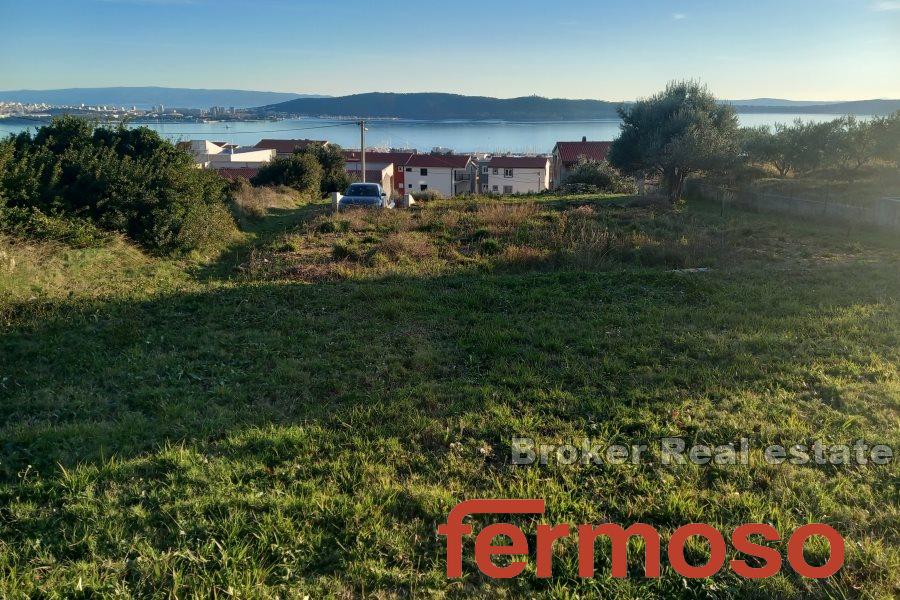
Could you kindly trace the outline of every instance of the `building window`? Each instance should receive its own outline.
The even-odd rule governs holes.
[[[499,189],[497,185],[493,185],[492,190],[495,193],[499,191]]]
[[[410,173],[414,170],[410,167],[405,168],[406,172],[410,172]]]
[[[489,173],[489,169],[488,166],[483,166],[482,168],[482,172],[483,174],[487,174]]]
[[[413,188],[413,184],[409,183],[411,184],[408,184],[408,188],[411,189]]]
[[[493,175],[497,175],[499,174],[499,170],[496,168],[494,168],[493,171]]]
[[[420,191],[426,191],[428,188],[429,187],[425,184],[421,184],[420,187]]]
[[[420,175],[423,176],[428,176],[428,169],[426,168],[421,168],[420,171]]]
[[[512,194],[513,192],[513,187],[511,186],[504,186],[503,189],[503,193],[506,194]]]
[[[507,178],[512,178],[513,176],[513,169],[504,169],[504,177]]]

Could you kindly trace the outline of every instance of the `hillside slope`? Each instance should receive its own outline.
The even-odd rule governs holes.
[[[367,93],[334,98],[299,99],[259,108],[262,113],[299,114],[316,116],[320,115],[397,118],[419,120],[505,120],[516,121],[565,120],[617,118],[616,110],[620,103],[592,100],[549,99],[535,96],[507,99],[439,93],[416,93],[408,94],[386,93]]]
[[[625,103],[591,100],[553,99],[534,96],[507,99],[440,93],[365,93],[340,97],[320,98],[302,98],[260,107],[258,111],[265,115],[339,116],[373,118],[395,118],[417,120],[493,120],[516,121],[569,121],[618,118],[617,109]],[[822,104],[786,104],[782,102],[769,106],[754,101],[751,105],[742,105],[732,102],[738,112],[749,113],[836,114],[889,114],[900,109],[900,100],[869,100],[863,101]]]

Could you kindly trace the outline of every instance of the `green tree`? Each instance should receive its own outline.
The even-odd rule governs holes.
[[[613,142],[609,155],[609,163],[626,174],[652,173],[661,177],[666,186],[670,201],[674,202],[681,198],[685,179],[693,173],[725,172],[738,163],[739,141],[737,117],[732,106],[719,103],[706,87],[694,82],[673,82],[662,92],[619,111],[623,122],[620,137]]]
[[[769,126],[763,126],[741,129],[741,148],[745,157],[753,163],[772,166],[776,169],[781,177],[786,177],[793,168],[788,128],[783,125],[776,125],[774,133]]]
[[[323,173],[322,166],[313,154],[305,152],[301,153],[295,153],[286,158],[278,158],[261,167],[258,173],[251,181],[254,185],[282,185],[291,187],[305,194],[315,197],[319,197]]]
[[[873,119],[872,124],[874,143],[875,147],[874,152],[875,158],[882,161],[900,165],[900,110],[887,117],[877,117]]]
[[[841,120],[840,150],[844,161],[857,170],[870,163],[874,160],[877,148],[876,129],[873,121],[861,121],[851,114]]]
[[[13,163],[14,155],[14,146],[11,138],[0,140],[0,210],[6,205],[5,198],[5,186],[4,181],[10,172]]]
[[[350,178],[346,171],[346,159],[342,149],[339,145],[333,144],[324,145],[316,144],[308,147],[301,152],[314,157],[322,167],[322,173],[320,185],[320,191],[323,196],[333,192],[341,192],[345,191],[350,182]]]

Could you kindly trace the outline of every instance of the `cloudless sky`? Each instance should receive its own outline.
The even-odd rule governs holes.
[[[159,85],[177,87],[229,88],[333,94],[375,91],[436,91],[507,97],[527,95],[624,100],[652,94],[672,79],[693,78],[706,82],[718,96],[731,99],[765,97],[820,100],[900,98],[900,0],[455,0],[450,2],[363,0],[0,0],[0,89]]]

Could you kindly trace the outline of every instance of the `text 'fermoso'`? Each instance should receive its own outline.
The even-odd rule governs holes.
[[[627,549],[629,538],[642,538],[645,551],[645,577],[660,578],[662,540],[654,527],[639,522],[626,528],[616,524],[607,523],[598,525],[538,524],[536,531],[536,575],[540,578],[551,578],[553,573],[553,546],[556,541],[577,534],[578,573],[581,578],[595,577],[595,541],[603,535],[612,542],[611,575],[618,578],[627,578]],[[667,551],[669,562],[675,571],[686,578],[707,578],[717,573],[725,566],[727,546],[723,533],[708,524],[691,523],[678,528],[668,540]],[[796,573],[805,578],[821,579],[836,574],[844,564],[845,546],[842,536],[832,527],[822,524],[807,524],[792,532],[787,542],[787,561]],[[451,510],[445,523],[438,525],[437,534],[446,537],[447,578],[462,577],[463,537],[473,534],[473,527],[462,522],[465,516],[479,514],[545,514],[545,501],[540,499],[490,499],[464,501]],[[496,523],[484,527],[475,537],[474,556],[477,567],[485,576],[501,579],[518,577],[527,565],[524,561],[514,561],[501,566],[492,561],[493,556],[528,556],[531,550],[525,534],[519,527],[508,523]],[[756,559],[752,565],[747,560],[736,558],[728,562],[730,569],[743,578],[754,579],[772,577],[782,569],[782,556],[779,550],[750,541],[753,535],[770,542],[780,540],[781,536],[775,528],[768,524],[752,523],[738,526],[731,534],[731,544],[737,552]],[[822,566],[809,565],[804,556],[803,549],[808,539],[817,536],[824,538],[829,544],[829,558]],[[685,558],[685,543],[694,536],[706,539],[710,549],[707,561],[702,565],[691,565]],[[496,536],[506,536],[511,542],[507,545],[493,545]]]

